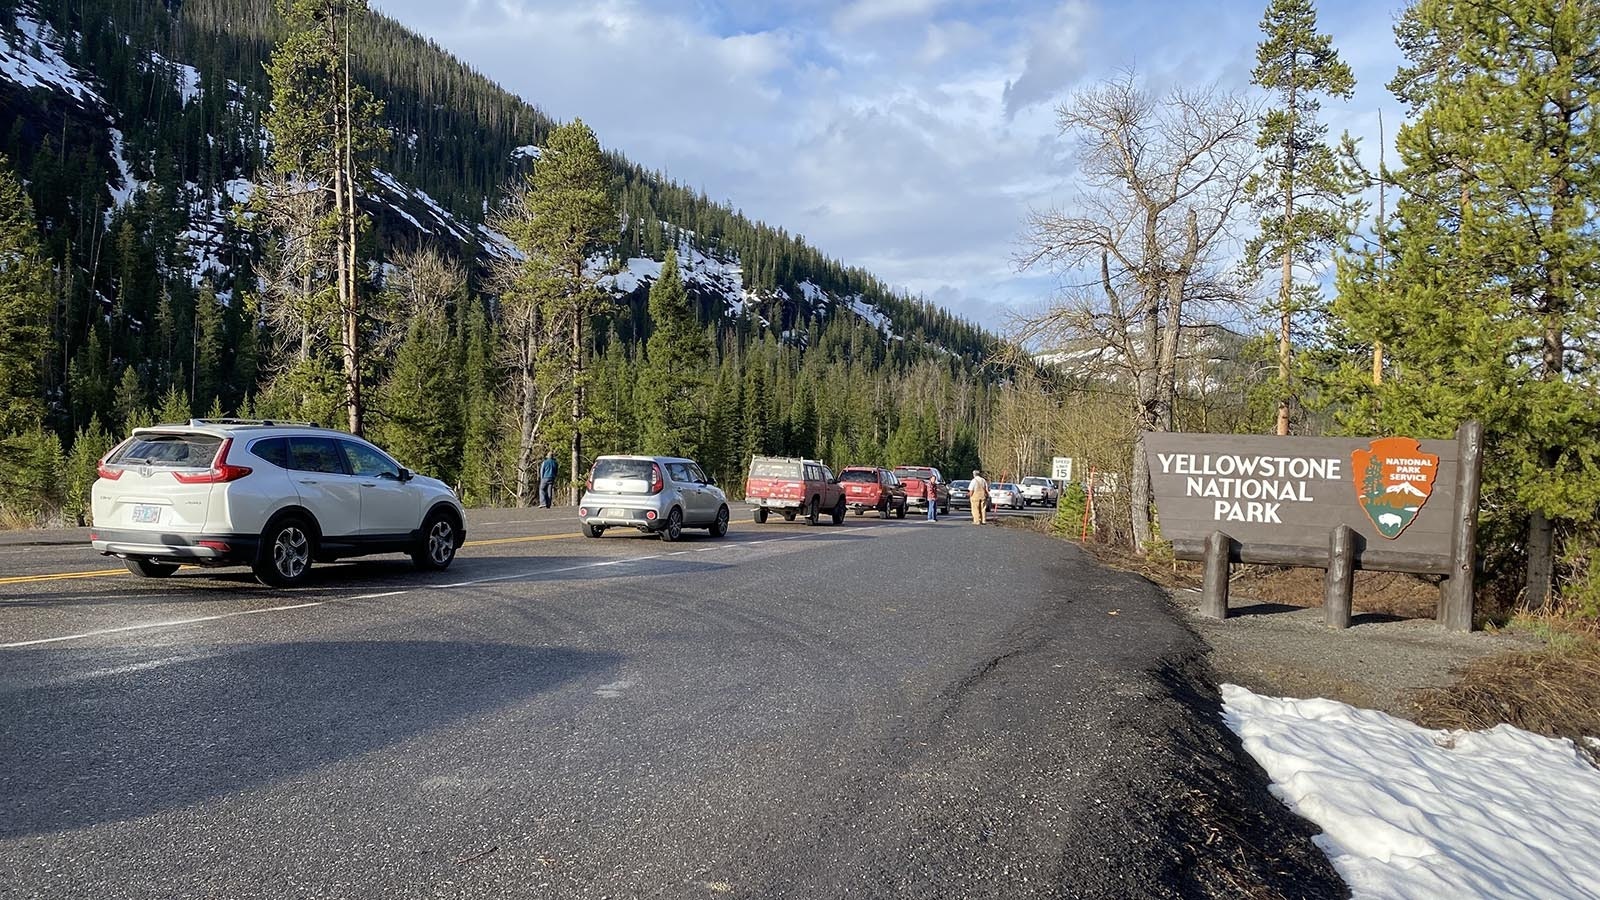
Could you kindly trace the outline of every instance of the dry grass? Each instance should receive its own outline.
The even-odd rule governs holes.
[[[1596,762],[1600,764],[1600,750],[1586,739],[1600,737],[1600,622],[1557,612],[1543,615],[1521,615],[1509,627],[1532,632],[1548,641],[1543,649],[1486,658],[1468,666],[1453,686],[1425,692],[1418,698],[1419,722],[1430,727],[1478,730],[1505,723],[1536,733],[1571,739]]]

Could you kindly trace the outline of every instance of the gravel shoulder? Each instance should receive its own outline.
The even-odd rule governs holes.
[[[1198,615],[1199,594],[1187,589],[1168,590],[1194,630],[1209,646],[1209,663],[1219,682],[1235,683],[1265,695],[1301,698],[1322,697],[1411,719],[1418,718],[1418,692],[1453,685],[1463,667],[1482,658],[1515,651],[1537,649],[1541,642],[1526,635],[1480,631],[1465,633],[1447,631],[1428,619],[1403,619],[1375,614],[1358,615],[1351,628],[1340,630],[1325,626],[1321,607],[1298,607],[1258,600],[1232,598],[1229,619],[1217,620]]]

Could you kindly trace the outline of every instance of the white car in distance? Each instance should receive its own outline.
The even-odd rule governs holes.
[[[465,510],[446,484],[411,472],[373,444],[352,435],[307,424],[235,419],[197,420],[185,424],[140,428],[105,456],[92,491],[93,526],[90,537],[95,551],[122,559],[130,571],[149,578],[169,577],[182,564],[205,566],[248,565],[263,583],[287,588],[306,582],[312,563],[377,553],[406,552],[421,570],[447,569],[465,538]]]

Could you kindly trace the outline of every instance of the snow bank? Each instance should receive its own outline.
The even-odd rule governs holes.
[[[1549,739],[1505,725],[1481,732],[1428,730],[1402,719],[1332,701],[1267,698],[1235,685],[1223,685],[1224,719],[1273,780],[1272,791],[1291,808],[1325,830],[1316,840],[1357,898],[1526,898],[1532,900],[1600,897],[1600,773],[1586,762],[1572,742]]]

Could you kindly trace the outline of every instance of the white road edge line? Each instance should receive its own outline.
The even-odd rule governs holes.
[[[314,607],[335,601],[326,600],[290,605],[233,612],[209,616],[125,626],[55,637],[0,644],[0,649],[16,648],[81,639],[105,635],[158,628],[183,626],[234,617]]]

